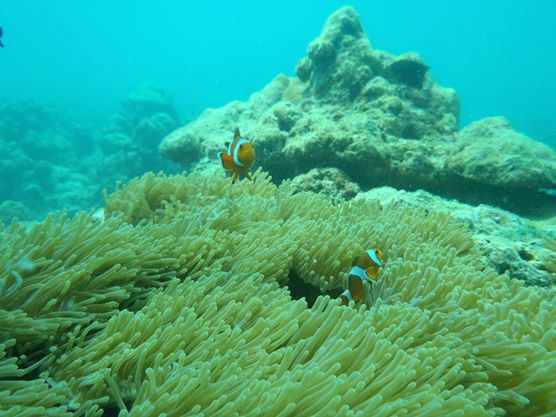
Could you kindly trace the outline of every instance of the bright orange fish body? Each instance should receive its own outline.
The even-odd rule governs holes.
[[[348,276],[348,289],[343,292],[340,296],[342,305],[347,305],[352,300],[358,302],[362,299],[364,292],[364,283],[372,284],[372,282],[378,280],[378,269],[383,266],[383,256],[380,249],[370,249],[355,259],[352,264],[352,268]]]
[[[247,139],[241,136],[239,129],[236,127],[234,134],[233,143],[227,143],[227,152],[222,152],[219,154],[222,165],[226,171],[228,171],[232,177],[232,183],[235,183],[240,178],[240,174],[251,180],[248,170],[252,165],[255,159],[255,153],[253,143]]]

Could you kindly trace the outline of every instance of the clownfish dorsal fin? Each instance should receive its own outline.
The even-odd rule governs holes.
[[[235,140],[240,138],[241,136],[239,129],[239,128],[236,127],[234,131],[234,137],[233,139]]]

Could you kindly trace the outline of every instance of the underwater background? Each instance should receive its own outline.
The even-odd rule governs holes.
[[[5,43],[0,60],[2,71],[0,95],[14,99],[58,99],[100,124],[118,110],[119,103],[140,83],[151,81],[161,86],[173,97],[180,116],[190,117],[209,107],[218,107],[234,99],[245,100],[251,93],[260,89],[279,72],[290,74],[328,15],[344,4],[340,1],[286,1],[270,5],[255,1],[220,2],[140,1],[99,2],[35,1],[24,3],[14,0],[4,0],[1,12]],[[417,51],[429,65],[434,78],[442,85],[456,89],[461,97],[462,108],[461,125],[486,116],[501,115],[508,117],[517,129],[538,140],[555,143],[554,98],[556,94],[554,46],[556,35],[556,4],[549,0],[522,1],[518,0],[458,0],[450,2],[397,0],[389,2],[353,1],[372,44],[378,49],[397,54],[407,51]]]
[[[556,3],[549,1],[466,1],[318,2],[44,1],[20,2],[7,0],[0,7],[0,416],[177,416],[427,416],[556,416],[556,123],[554,118]]]

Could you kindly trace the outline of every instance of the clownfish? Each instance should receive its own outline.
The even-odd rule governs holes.
[[[364,292],[364,286],[365,282],[371,284],[378,279],[378,269],[383,266],[383,255],[381,249],[369,249],[359,256],[355,258],[348,276],[348,288],[340,295],[341,305],[347,305],[352,300],[358,302],[362,299]]]
[[[253,163],[255,159],[255,153],[253,143],[247,139],[242,137],[238,128],[235,128],[234,135],[232,143],[227,142],[225,145],[227,146],[227,152],[223,152],[219,153],[222,165],[226,171],[228,171],[232,177],[232,183],[235,183],[239,178],[241,174],[250,180],[252,180],[247,170]]]

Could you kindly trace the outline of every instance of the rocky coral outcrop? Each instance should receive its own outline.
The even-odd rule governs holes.
[[[158,155],[157,146],[161,139],[177,127],[179,123],[179,119],[171,97],[160,87],[148,83],[140,86],[132,92],[128,98],[122,102],[121,111],[113,116],[104,128],[99,143],[104,156],[101,162],[103,172],[110,177],[112,183],[117,180],[127,180],[136,175],[140,175],[146,170],[156,171],[163,170],[172,170],[173,166]]]
[[[529,285],[550,287],[556,285],[556,276],[551,269],[555,254],[549,246],[556,238],[556,216],[550,221],[541,222],[529,220],[504,210],[485,205],[473,206],[436,196],[422,190],[413,192],[402,191],[389,187],[379,187],[357,195],[354,200],[362,199],[383,206],[402,206],[436,211],[441,210],[448,212],[466,226],[487,263],[500,274],[507,273],[509,277],[518,279]]]
[[[294,178],[291,183],[295,191],[300,192],[316,192],[325,195],[335,202],[339,202],[351,199],[357,196],[361,191],[359,186],[353,182],[340,170],[333,168],[317,168],[309,171],[308,173],[300,175]]]
[[[29,218],[29,211],[26,206],[22,203],[18,201],[11,200],[7,200],[0,203],[0,222],[4,223],[8,223],[15,219],[21,219],[25,220]]]
[[[513,130],[509,121],[502,117],[494,117],[480,120],[471,124],[461,131],[456,141],[447,144],[445,158],[447,169],[454,173],[459,173],[463,177],[486,184],[517,188],[522,187],[525,182],[534,188],[553,184],[556,180],[555,172],[556,168],[556,162],[554,152],[547,146]]]
[[[72,172],[82,170],[81,161],[94,151],[95,143],[91,126],[70,109],[55,102],[42,102],[30,100],[16,100],[0,99],[0,203],[0,221],[9,222],[13,217],[22,220],[31,220],[43,216],[49,211],[60,209],[65,196],[63,188]],[[74,189],[90,204],[94,201],[87,185]],[[71,202],[63,205],[71,211],[77,209]]]
[[[556,198],[550,191],[556,189],[556,154],[548,148],[517,133],[502,119],[484,119],[459,132],[459,103],[456,91],[435,84],[422,58],[412,52],[397,56],[373,49],[363,30],[357,14],[352,7],[344,7],[329,17],[320,36],[309,45],[308,55],[297,64],[295,77],[279,75],[261,91],[252,95],[247,102],[235,101],[221,108],[207,110],[197,119],[167,136],[159,146],[161,154],[192,169],[198,162],[217,161],[217,154],[231,138],[234,127],[239,126],[244,134],[254,141],[257,151],[257,164],[270,172],[276,181],[303,174],[314,168],[332,167],[342,170],[363,189],[385,185],[411,190],[421,189],[470,203],[489,203],[520,213],[547,216],[556,212]]]
[[[41,218],[50,212],[63,209],[73,213],[80,210],[87,210],[100,204],[103,188],[112,188],[117,181],[125,181],[148,170],[177,171],[177,166],[161,157],[157,151],[157,145],[163,137],[177,127],[179,122],[171,97],[160,88],[146,84],[136,89],[122,104],[122,110],[110,119],[102,132],[96,132],[94,127],[67,108],[55,103],[32,101],[15,101],[0,99],[0,178],[0,202],[7,202],[0,206],[0,221],[9,222],[13,218],[29,221]]]

